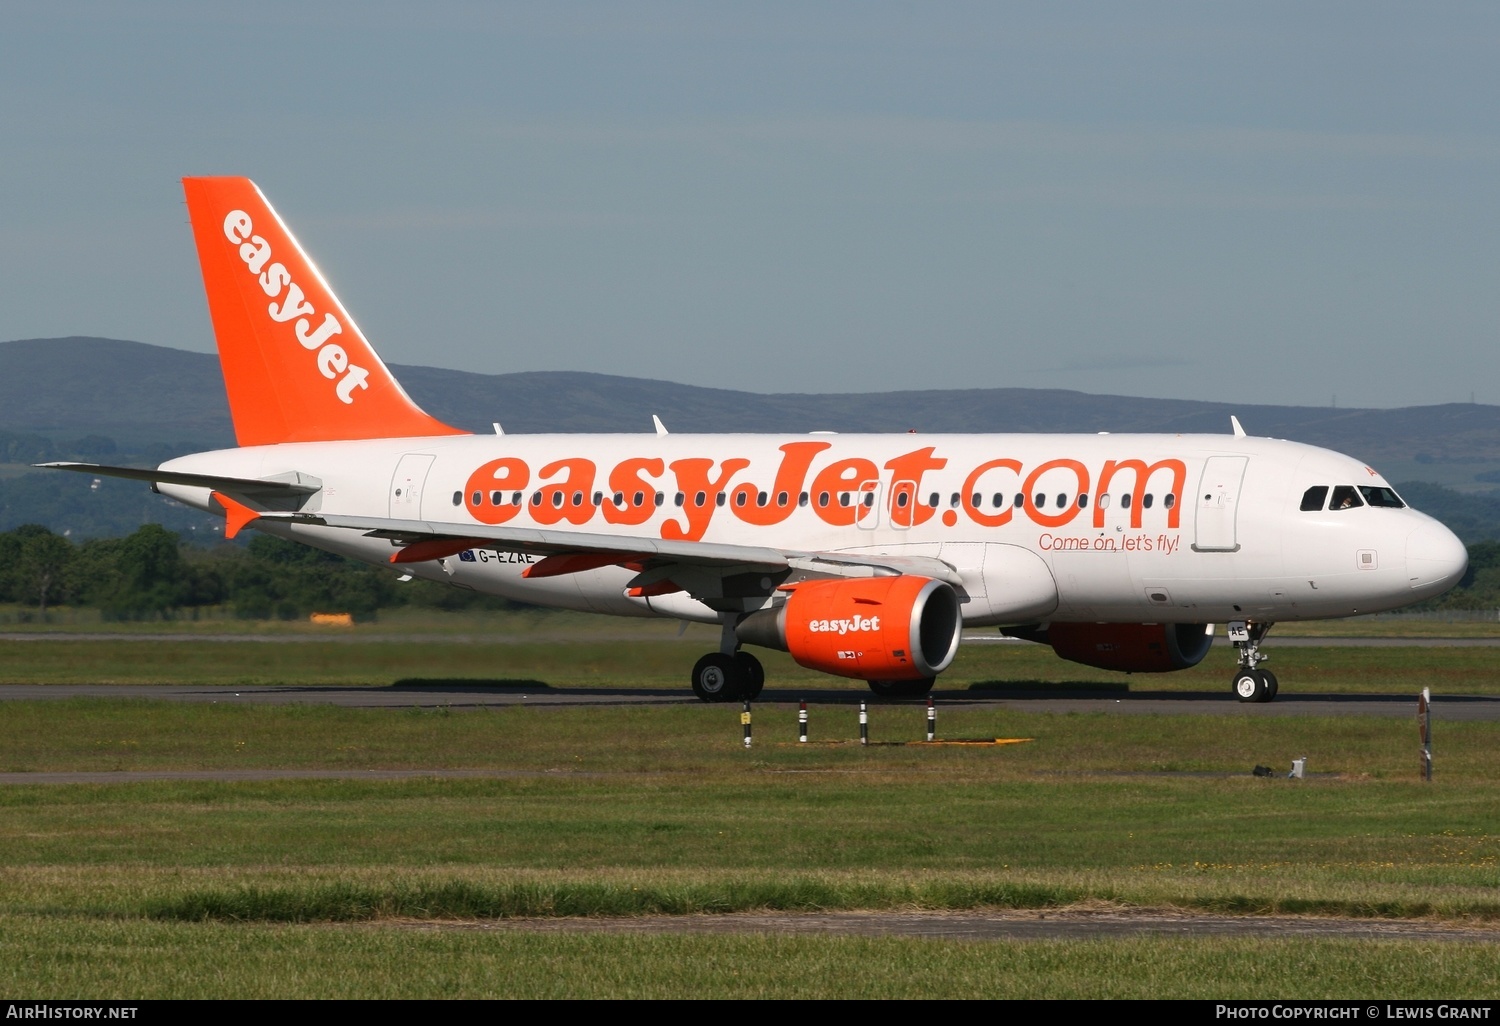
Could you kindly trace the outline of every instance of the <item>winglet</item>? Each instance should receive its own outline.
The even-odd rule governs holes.
[[[1246,433],[1235,415],[1231,415],[1230,419],[1234,437],[1239,438],[1246,437]]]
[[[653,414],[652,418],[656,434],[659,436],[665,436],[669,432],[657,414]]]
[[[224,538],[233,539],[246,525],[261,517],[260,513],[218,491],[214,491],[210,495],[224,508],[226,519]]]

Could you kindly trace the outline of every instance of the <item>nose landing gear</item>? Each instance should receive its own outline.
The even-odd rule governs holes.
[[[1238,621],[1228,623],[1229,636],[1237,650],[1239,664],[1232,681],[1231,689],[1240,702],[1271,702],[1280,688],[1277,679],[1272,671],[1259,669],[1258,664],[1269,658],[1259,653],[1259,644],[1274,624]]]

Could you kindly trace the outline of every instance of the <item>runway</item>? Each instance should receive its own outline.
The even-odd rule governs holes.
[[[39,630],[35,631],[0,631],[0,642],[68,642],[239,643],[272,644],[339,643],[346,644],[401,643],[497,644],[551,640],[564,644],[569,637],[543,634],[464,634],[430,633],[375,635],[344,633],[311,634],[303,633],[224,633],[220,634],[177,632],[138,633]],[[1358,647],[1381,648],[1500,648],[1500,637],[1366,637],[1350,636],[1328,637],[1278,637],[1272,633],[1263,643],[1263,648],[1343,648]],[[1035,643],[991,633],[963,635],[962,642],[966,644],[1025,646]],[[590,640],[644,640],[630,634],[603,634],[595,632]],[[1228,643],[1221,638],[1215,638],[1216,647],[1227,647]],[[645,640],[668,641],[673,639],[654,638]]]
[[[280,704],[321,704],[355,708],[440,708],[618,706],[698,704],[690,689],[583,687],[554,688],[538,681],[411,682],[388,686],[24,685],[0,685],[0,701],[60,700],[83,697],[255,705]],[[1227,692],[1084,690],[1072,685],[1064,689],[934,689],[933,700],[941,708],[999,708],[1038,712],[1096,712],[1123,715],[1317,716],[1368,716],[1412,718],[1415,714],[1416,687],[1409,697],[1387,694],[1299,693],[1287,687],[1272,704],[1241,703]],[[919,704],[922,700],[881,699],[859,689],[766,688],[755,705],[793,705],[803,700],[814,706],[868,704],[872,707]],[[1500,721],[1500,695],[1434,695],[1432,713],[1436,721]]]

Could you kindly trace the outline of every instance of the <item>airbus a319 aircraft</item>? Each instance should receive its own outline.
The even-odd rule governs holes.
[[[866,682],[880,696],[924,695],[956,656],[963,628],[989,627],[1050,646],[1063,658],[1120,672],[1160,672],[1192,667],[1208,654],[1215,624],[1224,624],[1239,657],[1231,692],[1244,702],[1270,701],[1279,687],[1259,646],[1274,622],[1342,617],[1393,609],[1447,591],[1466,570],[1466,548],[1441,523],[1408,507],[1378,472],[1349,456],[1299,443],[1247,436],[1235,420],[1227,435],[668,434],[659,421],[651,435],[476,435],[442,424],[411,402],[260,190],[245,177],[185,178],[186,196],[239,448],[175,458],[154,471],[81,464],[49,465],[149,481],[159,493],[226,517],[226,538],[248,527],[416,576],[544,606],[720,625],[721,643],[692,669],[691,687],[705,702],[754,698],[764,685],[764,668],[743,645],[785,650],[802,666]]]

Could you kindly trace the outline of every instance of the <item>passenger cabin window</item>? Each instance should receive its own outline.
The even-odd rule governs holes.
[[[1365,505],[1354,486],[1334,486],[1330,503],[1329,510],[1340,510],[1358,507]]]
[[[1101,509],[1108,509],[1110,505],[1110,497],[1108,493],[1103,493],[1098,498],[1097,506]]]
[[[1324,507],[1329,491],[1329,486],[1314,486],[1307,489],[1302,497],[1300,507],[1300,511],[1321,511]]]
[[[1046,498],[1045,494],[1039,493],[1034,496],[1034,504],[1037,509],[1041,509],[1045,507],[1046,502]]]
[[[934,509],[938,507],[940,503],[940,498],[938,493],[934,492],[929,495],[929,506]]]
[[[1385,508],[1405,508],[1406,504],[1391,488],[1379,486],[1359,486],[1358,490],[1369,506]]]
[[[1154,497],[1152,493],[1147,493],[1143,496],[1142,505],[1143,509],[1150,509],[1153,505]]]
[[[1122,493],[1120,497],[1120,505],[1122,509],[1129,509],[1131,506],[1132,497],[1131,493]]]
[[[455,506],[461,505],[463,500],[463,496],[461,491],[457,491],[453,493],[453,500],[452,504]],[[480,505],[477,501],[474,505]]]
[[[1164,507],[1170,509],[1174,507],[1176,503],[1175,493],[1168,493],[1164,498]]]

